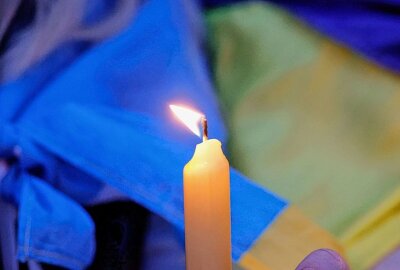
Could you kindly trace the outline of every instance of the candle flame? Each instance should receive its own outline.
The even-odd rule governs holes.
[[[178,119],[182,121],[191,131],[199,137],[201,137],[201,131],[200,133],[199,123],[202,118],[204,118],[204,115],[198,112],[188,108],[180,106],[174,105],[169,105],[169,107]]]

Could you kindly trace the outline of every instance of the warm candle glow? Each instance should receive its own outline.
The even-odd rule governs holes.
[[[202,125],[203,141],[202,143],[197,144],[193,157],[184,167],[183,187],[184,201],[185,235],[186,263],[186,270],[232,270],[231,257],[231,236],[229,164],[221,148],[221,142],[215,139],[208,140],[208,127],[205,115],[189,108],[173,105],[169,105],[170,109],[173,111],[177,118],[183,122],[191,131],[200,137],[200,124]]]
[[[174,105],[169,105],[170,108],[177,118],[181,121],[195,134],[200,137],[201,135],[199,124],[202,119],[204,119],[204,115],[194,110],[185,107]]]

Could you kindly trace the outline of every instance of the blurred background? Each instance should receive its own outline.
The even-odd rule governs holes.
[[[248,224],[255,220],[259,227],[247,225],[233,231],[234,260],[244,269],[293,269],[312,249],[337,247],[352,269],[397,270],[400,264],[400,58],[400,0],[334,1],[314,0],[310,1],[148,0],[106,0],[96,1],[74,0],[5,0],[0,2],[0,220],[0,240],[4,270],[25,269],[184,269],[181,169],[199,140],[188,135],[179,124],[172,122],[166,108],[171,101],[187,104],[206,114],[210,124],[210,136],[222,140],[232,166],[252,180],[236,173],[234,178],[258,190],[265,190],[265,202],[252,206],[249,214],[234,205],[233,216]],[[235,195],[247,203],[251,195],[250,189],[238,185]],[[264,261],[257,267],[244,260],[246,254],[255,254]]]

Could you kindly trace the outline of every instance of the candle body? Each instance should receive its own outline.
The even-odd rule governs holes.
[[[230,206],[230,189],[229,164],[221,149],[221,143],[217,140],[211,139],[197,145],[193,158],[186,165],[184,169],[184,204],[185,226],[186,266],[186,270],[232,270],[231,255],[231,229]]]

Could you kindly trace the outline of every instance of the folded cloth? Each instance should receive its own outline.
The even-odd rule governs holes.
[[[399,46],[400,38],[400,34],[397,30],[400,26],[400,18],[394,14],[400,9],[400,2],[397,0],[373,0],[361,1],[355,0],[339,1],[309,0],[305,1],[277,0],[263,0],[266,2],[272,2],[278,4],[287,9],[314,28],[343,45],[353,50],[380,65],[397,73],[400,72],[400,51]],[[213,8],[220,6],[227,6],[234,3],[247,2],[243,0],[203,0],[204,7]]]
[[[399,185],[400,144],[399,127],[399,77],[339,45],[303,23],[290,12],[280,6],[265,2],[240,4],[209,11],[208,15],[210,44],[218,92],[230,129],[230,150],[235,166],[266,187],[288,198],[307,215],[342,241],[353,269],[369,269],[400,244],[399,223],[400,214],[398,189]],[[296,1],[297,5],[312,6],[315,1]],[[334,8],[331,16],[339,15]],[[326,14],[331,5],[327,3]]]
[[[113,200],[122,197],[132,200],[156,214],[174,226],[182,235],[183,231],[182,171],[184,165],[190,158],[198,140],[177,123],[168,111],[168,104],[172,102],[186,103],[200,110],[206,114],[210,124],[209,136],[225,141],[225,130],[207,72],[201,48],[198,26],[191,15],[198,12],[190,2],[171,0],[150,0],[143,4],[131,24],[121,34],[97,44],[83,44],[79,42],[71,42],[63,45],[16,80],[0,86],[0,157],[8,161],[9,170],[0,183],[0,197],[18,208],[17,237],[18,259],[23,262],[33,260],[72,269],[84,269],[92,262],[96,247],[94,222],[83,207],[111,200],[105,191],[114,190]],[[283,199],[251,182],[233,168],[231,172],[232,226],[232,243],[233,259],[238,260],[289,204]]]

